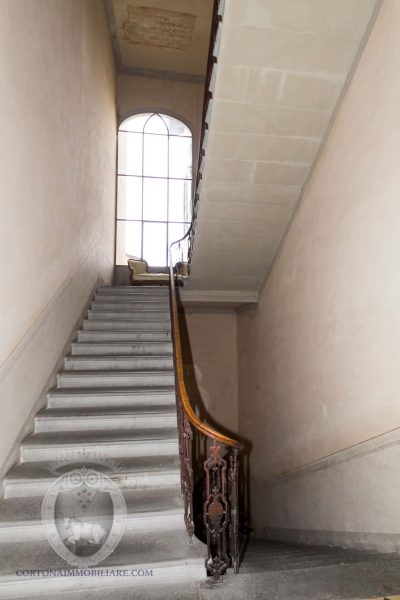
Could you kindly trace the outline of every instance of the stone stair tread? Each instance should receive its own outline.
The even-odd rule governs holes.
[[[178,435],[175,427],[169,428],[145,429],[141,431],[136,429],[116,430],[71,431],[69,432],[54,432],[35,433],[30,436],[21,444],[21,448],[31,448],[41,446],[68,446],[95,444],[117,444],[130,443],[138,441],[159,441],[177,439]]]
[[[183,600],[179,587],[176,583],[163,583],[161,584],[156,582],[153,584],[147,582],[133,593],[132,586],[114,588],[110,596],[110,589],[99,589],[85,590],[85,600],[168,600]],[[199,589],[199,581],[185,581],[184,586],[185,593],[184,600],[200,600]],[[73,592],[63,591],[62,600],[82,600],[82,591]],[[59,594],[47,594],[42,597],[46,600],[60,600]],[[32,600],[32,595],[28,596],[18,596],[19,600]]]
[[[146,296],[150,297],[153,301],[158,302],[169,302],[169,294],[155,294],[151,293],[145,294],[122,294],[118,292],[105,293],[101,291],[97,291],[95,294],[95,298],[100,298],[106,300],[111,297],[117,297],[119,300],[122,296],[122,299],[127,298],[137,299],[137,301],[142,301],[141,298],[142,296]]]
[[[169,303],[165,301],[164,303],[156,302],[114,302],[109,301],[105,302],[98,299],[93,301],[92,301],[90,310],[94,310],[100,312],[113,312],[118,309],[122,312],[137,312],[141,315],[147,313],[151,314],[160,312],[161,313],[169,314]]]
[[[183,502],[179,486],[156,488],[132,490],[122,490],[127,508],[127,514],[137,514],[137,515],[149,513],[168,513],[181,512],[183,508]],[[6,527],[11,524],[24,526],[23,525],[29,523],[41,522],[41,510],[43,498],[39,496],[16,498],[11,498],[3,500],[0,504],[0,529]]]
[[[57,384],[59,388],[97,388],[119,387],[122,389],[136,387],[138,389],[150,387],[151,389],[155,384],[159,387],[165,385],[170,389],[174,384],[174,372],[172,368],[168,370],[164,368],[156,369],[152,368],[146,369],[142,367],[139,369],[102,369],[82,370],[74,369],[59,372],[57,376]]]
[[[71,343],[71,352],[70,357],[93,356],[122,356],[137,357],[161,356],[169,358],[173,353],[172,345],[170,341],[148,342],[144,341],[142,342],[118,341],[114,340],[110,341],[105,340],[103,341],[79,341]]]
[[[142,315],[138,314],[136,319],[132,319],[135,315],[135,311],[124,311],[119,311],[115,310],[107,311],[92,311],[91,314],[90,308],[87,312],[87,315],[92,314],[96,314],[98,316],[102,316],[102,313],[115,313],[117,316],[116,318],[112,317],[105,317],[104,320],[108,322],[114,322],[119,323],[122,321],[130,322],[135,320],[142,322]],[[165,318],[161,321],[154,321],[154,322],[149,319],[143,321],[145,326],[148,326],[148,329],[152,329],[151,325],[155,322],[160,325],[161,323],[166,328],[170,327],[169,312],[166,311],[158,311],[156,312],[162,312],[163,316],[165,312]],[[85,321],[91,320],[88,315],[84,320]],[[123,319],[118,318],[119,314],[122,314]]]
[[[150,316],[153,318],[157,315],[162,316],[162,321],[169,322],[170,314],[168,310],[149,310],[145,312],[126,309],[122,310],[121,309],[109,310],[95,310],[89,309],[88,311],[89,319],[91,315],[96,317],[94,318],[103,318],[111,320],[123,320],[136,321],[134,320],[142,321],[145,315]]]
[[[93,459],[87,458],[87,465],[94,465],[96,469],[109,475],[112,479],[123,476],[128,473],[134,473],[153,472],[155,473],[176,471],[180,469],[179,458],[172,456],[147,456],[143,457],[130,457],[114,459],[110,461],[101,462],[101,459]],[[8,473],[5,478],[5,483],[9,482],[28,481],[51,481],[57,478],[58,474],[54,474],[53,470],[57,464],[56,462],[46,461],[32,462],[20,463],[14,466]],[[64,465],[60,464],[58,473],[64,472],[70,470],[71,465]],[[76,462],[82,463],[84,459],[80,459]]]
[[[169,320],[161,321],[143,321],[140,319],[135,320],[129,319],[120,320],[108,318],[106,319],[83,319],[83,330],[97,330],[102,331],[101,326],[107,325],[107,331],[114,331],[125,330],[141,332],[151,332],[155,331],[160,332],[170,332],[171,328]],[[142,327],[135,329],[138,325],[142,325]]]
[[[83,347],[96,345],[96,346],[103,347],[111,346],[112,347],[122,345],[140,346],[144,345],[149,346],[156,346],[162,344],[171,348],[172,353],[172,341],[170,340],[164,341],[166,340],[155,341],[157,340],[141,341],[132,341],[134,342],[120,340],[122,341],[112,340],[109,341],[105,340],[100,340],[95,342],[87,341],[76,341],[72,342],[72,345],[78,345]],[[147,356],[155,356],[153,355],[144,355]]]
[[[108,396],[112,395],[121,396],[143,396],[151,394],[169,395],[175,392],[175,387],[172,385],[163,387],[155,386],[137,389],[139,388],[128,386],[123,388],[119,387],[114,388],[110,387],[105,389],[93,387],[58,388],[54,388],[48,393],[48,397],[54,398],[57,397],[70,397],[82,395],[91,396]]]
[[[170,375],[173,373],[173,369],[168,369],[164,368],[156,369],[153,367],[150,369],[133,369],[127,370],[127,369],[115,371],[111,370],[101,370],[103,369],[95,370],[60,370],[58,374],[64,377],[65,376],[79,377],[84,376],[92,377],[97,374],[103,376],[108,375],[112,377],[120,376],[121,378],[125,376],[139,376],[142,374],[149,375],[155,373],[159,378],[160,374]]]
[[[171,357],[163,354],[143,354],[135,356],[131,354],[105,355],[99,355],[96,354],[92,355],[68,355],[66,358],[67,362],[73,361],[74,362],[80,361],[84,363],[85,362],[93,361],[104,362],[112,360],[116,362],[121,361],[125,359],[134,360],[148,360],[148,361],[160,359],[163,360],[170,360]]]
[[[120,296],[104,295],[100,296],[96,294],[95,298],[92,301],[91,307],[93,308],[96,305],[101,305],[107,307],[107,309],[114,305],[124,307],[129,310],[137,308],[140,312],[144,309],[152,310],[157,309],[168,311],[170,310],[170,305],[169,298],[159,297],[144,297],[142,298],[126,296],[128,295]]]
[[[175,414],[176,410],[175,405],[147,405],[143,404],[130,407],[122,406],[100,407],[68,408],[47,408],[38,413],[36,418],[43,419],[63,418],[68,419],[72,418],[97,417],[117,417],[143,415],[155,415]]]
[[[54,408],[61,407],[65,408],[82,407],[105,407],[117,405],[126,407],[159,405],[168,406],[175,406],[176,404],[174,384],[161,387],[150,386],[138,388],[139,387],[115,387],[111,386],[107,388],[77,387],[73,387],[55,388],[47,394],[49,407]]]
[[[168,286],[152,285],[141,286],[119,285],[99,285],[97,290],[106,291],[120,291],[130,293],[141,293],[156,292],[168,295]]]
[[[96,312],[96,314],[109,313],[115,313],[120,314],[123,316],[126,314],[130,318],[135,315],[136,311],[129,308],[124,309],[121,305],[116,309],[111,309],[108,307],[105,309],[101,309],[97,308],[94,312],[92,309],[88,309],[88,313]],[[155,314],[162,314],[168,320],[170,313],[168,308],[156,309],[152,308],[154,309],[149,309],[145,311],[141,310],[142,311],[137,311],[137,318],[143,318],[143,312],[147,313],[152,316]]]
[[[80,343],[83,341],[88,341],[88,338],[96,338],[96,341],[115,341],[119,342],[123,341],[135,343],[147,342],[152,341],[157,342],[171,342],[171,331],[166,329],[162,331],[141,329],[140,331],[127,330],[129,331],[124,331],[120,329],[96,330],[80,329],[78,331],[78,335],[76,343]],[[98,340],[98,338],[109,338],[107,339]],[[118,336],[118,339],[111,339],[116,336]]]
[[[103,568],[107,566],[114,567],[125,565],[139,565],[141,569],[146,565],[152,565],[156,568],[162,566],[160,563],[172,564],[176,561],[187,561],[204,558],[204,545],[196,540],[190,545],[184,525],[179,530],[152,532],[147,533],[143,532],[124,533],[119,544],[110,556],[96,566]],[[47,571],[51,569],[67,569],[72,567],[56,554],[46,539],[42,542],[29,542],[23,543],[7,542],[1,545],[2,557],[0,565],[0,594],[2,583],[9,578],[26,582],[28,578],[17,578],[16,569],[42,569]],[[36,579],[43,581],[44,577]]]
[[[170,327],[168,321],[162,330],[155,330],[151,328],[146,329],[146,328],[141,329],[136,333],[145,334],[153,334],[170,333]],[[113,330],[111,329],[107,330],[107,333],[112,334],[119,334],[123,333],[123,330],[117,328]],[[78,333],[87,335],[88,330],[82,328],[78,330]],[[133,331],[129,331],[127,334],[132,335]],[[115,322],[120,326],[120,320]],[[149,323],[148,321],[143,324],[148,325]],[[84,321],[89,322],[86,318]],[[95,324],[91,321],[90,322],[91,324]],[[102,331],[100,330],[93,330],[96,331]]]
[[[96,354],[92,355],[70,355],[64,358],[64,371],[61,373],[69,372],[80,373],[84,371],[109,370],[121,372],[122,371],[153,370],[161,371],[164,370],[172,370],[173,366],[172,358],[172,354],[166,355],[134,355],[130,354],[106,355],[101,355]]]
[[[139,514],[167,512],[181,512],[183,508],[183,502],[179,486],[156,488],[132,490],[123,490],[123,494],[127,508],[127,514]],[[0,529],[11,524],[20,525],[41,521],[41,510],[43,498],[39,496],[16,498],[11,498],[3,500],[0,504]]]

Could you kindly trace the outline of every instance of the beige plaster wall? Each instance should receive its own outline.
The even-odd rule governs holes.
[[[366,440],[385,439],[382,435],[400,426],[400,373],[398,357],[400,348],[400,247],[399,158],[400,148],[400,78],[400,3],[394,0],[385,1],[330,134],[260,298],[258,308],[242,312],[239,317],[240,429],[242,435],[252,440],[252,480],[253,516],[259,532],[268,527],[363,532],[386,532],[384,522],[391,502],[392,533],[400,534],[399,485],[397,477],[390,489],[383,473],[387,465],[384,453],[357,470],[354,463],[344,461],[330,495],[326,499],[322,491],[332,473],[329,461],[321,464],[319,483],[306,488],[307,502],[302,503],[299,491],[304,484],[304,465],[311,469],[317,460],[338,455],[343,449],[360,448]],[[278,478],[290,470],[298,474],[283,486]],[[379,488],[387,491],[386,502],[382,512]],[[380,452],[385,445],[382,441],[372,452]],[[353,500],[360,490],[359,503]]]
[[[197,411],[210,425],[218,425],[225,432],[238,433],[238,390],[237,367],[237,319],[236,312],[231,309],[194,309],[186,308],[185,313],[187,336],[184,348],[185,378],[191,392],[191,398],[195,399]]]
[[[192,129],[194,150],[196,157],[199,141],[203,104],[204,84],[168,79],[162,79],[142,76],[118,74],[117,101],[119,118],[120,122],[130,115],[151,110],[166,113],[184,121]]]
[[[1,158],[0,165],[0,238],[2,291],[0,297],[1,332],[0,343],[0,466],[4,462],[54,368],[73,327],[80,315],[97,280],[109,280],[113,263],[116,126],[114,62],[102,0],[34,0],[3,0],[0,24],[0,131]]]

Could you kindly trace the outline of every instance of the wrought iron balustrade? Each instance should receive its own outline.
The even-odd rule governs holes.
[[[180,244],[185,240],[188,244],[188,260],[190,264],[192,254],[199,196],[199,186],[202,176],[200,165],[204,156],[204,140],[208,126],[207,116],[212,95],[210,88],[213,71],[217,61],[214,50],[220,25],[223,0],[214,0],[205,88],[200,141],[200,149],[193,198],[193,208],[191,225],[183,238],[171,244],[169,257],[170,271],[170,301],[175,373],[181,473],[181,488],[184,501],[184,516],[187,532],[191,540],[199,524],[207,545],[206,570],[218,582],[228,567],[232,567],[237,574],[239,567],[239,512],[238,503],[239,475],[239,455],[241,448],[239,441],[225,435],[201,421],[193,409],[185,383],[177,292],[178,282],[174,274],[173,246],[179,246],[178,261],[183,261]],[[195,512],[193,507],[200,505],[200,510]],[[197,518],[197,512],[201,512],[201,519]]]
[[[195,532],[195,516],[194,509],[196,474],[196,480],[201,481],[200,472],[204,474],[202,497],[202,518],[207,546],[207,555],[206,564],[207,572],[218,582],[228,567],[232,567],[237,574],[239,566],[239,520],[238,497],[239,459],[240,443],[202,422],[193,410],[185,382],[180,323],[178,306],[176,274],[173,267],[172,246],[180,244],[181,239],[170,246],[170,302],[175,374],[181,473],[181,489],[184,501],[184,516],[187,532],[191,539]],[[191,235],[189,230],[183,239]]]
[[[212,92],[210,89],[213,72],[217,62],[217,59],[214,53],[217,39],[218,30],[222,23],[222,11],[224,0],[214,0],[211,26],[210,33],[210,39],[208,55],[204,94],[202,117],[200,137],[199,152],[196,175],[194,183],[192,224],[188,241],[189,252],[188,253],[189,262],[191,261],[193,250],[197,214],[199,198],[199,188],[202,177],[201,165],[205,155],[204,143],[206,133],[208,129],[207,115],[209,110],[210,102],[212,99]]]

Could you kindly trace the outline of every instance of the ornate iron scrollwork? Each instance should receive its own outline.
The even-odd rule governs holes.
[[[184,502],[184,520],[190,541],[192,541],[192,537],[194,533],[193,502],[193,478],[192,455],[193,432],[190,423],[185,414],[183,414],[181,427],[180,444],[182,445],[181,464],[181,484]]]
[[[204,463],[204,469],[206,474],[205,487],[206,499],[204,505],[204,519],[207,535],[207,547],[208,553],[206,561],[206,566],[207,570],[213,577],[216,582],[230,565],[230,560],[228,554],[229,506],[227,495],[227,461],[221,455],[221,446],[214,441],[210,448],[210,455]]]

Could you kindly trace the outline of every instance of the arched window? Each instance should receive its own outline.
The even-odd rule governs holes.
[[[143,258],[152,266],[166,266],[168,262],[168,248],[170,243],[179,239],[186,233],[191,220],[192,142],[191,132],[184,123],[170,116],[157,113],[147,113],[132,116],[123,121],[118,131],[118,180],[117,203],[116,265],[126,265],[128,258],[132,256]]]

